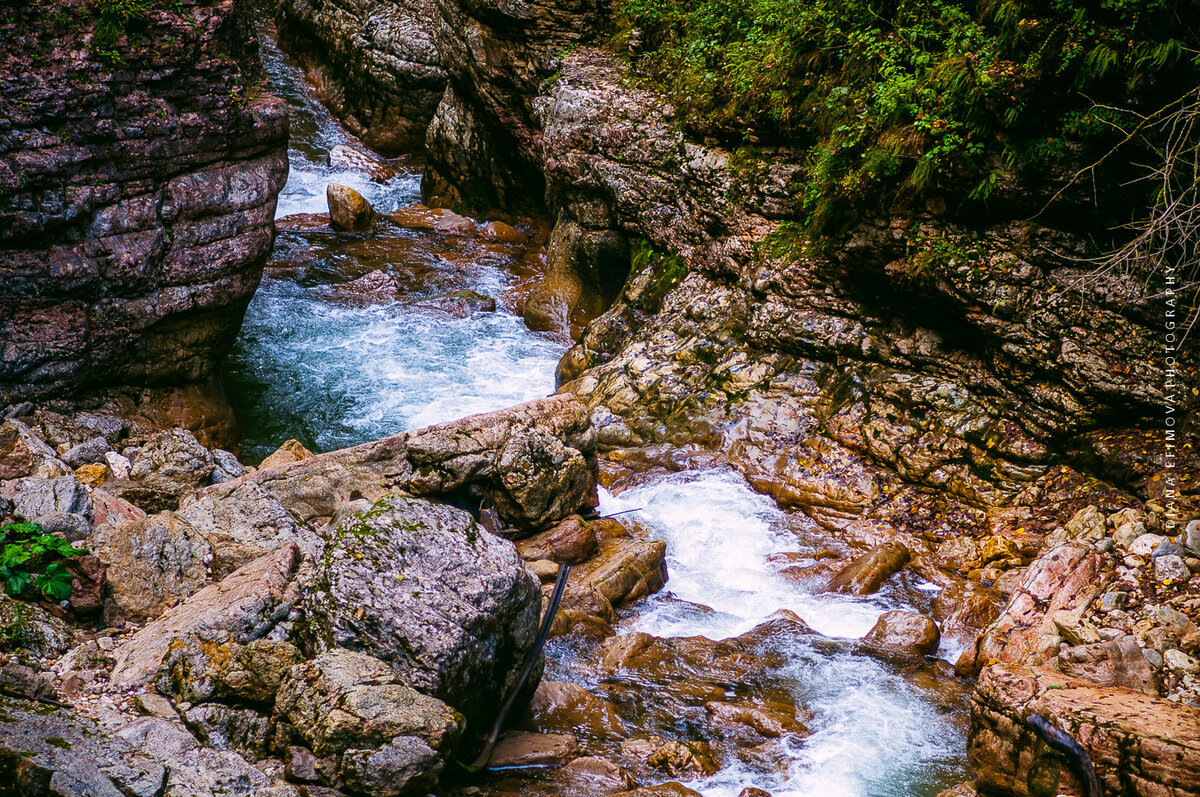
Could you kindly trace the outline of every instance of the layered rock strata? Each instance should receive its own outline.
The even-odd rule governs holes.
[[[96,38],[94,6],[79,0],[50,3],[4,2],[0,27],[0,183],[0,404],[23,398],[56,395],[121,384],[170,384],[205,381],[233,342],[273,242],[275,200],[287,177],[285,106],[263,89],[254,41],[239,3],[228,0],[202,0],[182,8],[155,5],[110,43]]]
[[[418,151],[424,146],[426,130],[445,89],[446,77],[433,42],[432,26],[436,8],[433,0],[406,2],[366,0],[277,0],[275,15],[282,45],[301,61],[325,105],[368,147],[391,156]]]

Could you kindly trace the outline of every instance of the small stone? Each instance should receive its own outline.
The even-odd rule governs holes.
[[[1125,566],[1134,570],[1140,569],[1145,563],[1144,558],[1132,554],[1124,557],[1123,562]]]
[[[1120,591],[1106,592],[1101,598],[1100,610],[1107,613],[1119,609],[1123,609],[1127,605],[1128,599],[1128,594]]]
[[[120,480],[124,480],[128,479],[132,462],[125,456],[114,451],[110,451],[105,454],[105,459],[112,474],[114,479]]]
[[[327,189],[327,201],[329,206],[331,225],[335,230],[352,231],[360,231],[369,228],[376,215],[369,202],[358,192],[350,187],[338,184],[328,184]]]
[[[1163,666],[1164,660],[1162,654],[1152,649],[1143,649],[1142,652],[1143,657],[1152,669],[1157,670]]]
[[[545,559],[528,562],[526,568],[532,573],[543,583],[547,583],[555,580],[558,574],[559,569],[559,565],[551,560]]]
[[[1163,658],[1167,667],[1172,670],[1192,674],[1200,672],[1200,665],[1191,657],[1177,649],[1168,649],[1163,654]]]
[[[486,222],[480,230],[480,233],[484,238],[504,243],[520,243],[525,241],[525,236],[510,225],[499,221]]]
[[[1140,536],[1132,543],[1129,549],[1131,554],[1143,556],[1151,554],[1156,546],[1168,538],[1160,535],[1147,533]]]
[[[1125,633],[1120,629],[1107,627],[1098,628],[1098,634],[1103,641],[1112,641],[1124,637]]]
[[[103,437],[97,437],[74,446],[63,453],[61,459],[70,466],[77,469],[82,465],[103,462],[106,454],[110,449],[108,441]]]
[[[109,470],[106,464],[94,463],[83,465],[77,468],[75,472],[79,482],[90,487],[99,487],[109,478]]]
[[[1162,583],[1179,583],[1186,582],[1191,576],[1191,571],[1180,556],[1170,555],[1164,555],[1155,559],[1155,575],[1157,580]]]
[[[1085,645],[1100,642],[1100,637],[1094,626],[1082,619],[1081,612],[1077,611],[1057,611],[1050,617],[1062,638],[1072,645]]]
[[[1115,548],[1115,544],[1113,539],[1109,537],[1105,537],[1095,542],[1093,547],[1102,552],[1112,552]]]
[[[1186,557],[1184,560],[1189,569],[1193,573],[1200,573],[1200,558],[1192,557]]]

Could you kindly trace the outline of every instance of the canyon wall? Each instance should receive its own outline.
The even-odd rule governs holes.
[[[433,0],[406,2],[367,0],[277,0],[275,14],[281,44],[301,62],[324,104],[368,147],[389,155],[408,153],[422,148],[429,123],[442,96],[446,81],[433,40],[431,26],[435,11]]]
[[[57,397],[115,385],[170,385],[211,380],[217,361],[232,345],[273,243],[275,200],[287,177],[285,108],[263,85],[255,41],[243,9],[232,0],[199,0],[195,3],[155,6],[109,41],[96,35],[96,7],[81,0],[31,3],[0,2],[0,324],[0,404],[27,398]]]

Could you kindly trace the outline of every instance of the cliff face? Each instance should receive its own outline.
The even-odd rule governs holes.
[[[273,242],[275,200],[287,177],[287,120],[283,104],[266,93],[259,80],[254,40],[235,0],[207,0],[152,8],[109,45],[95,40],[95,9],[82,0],[30,3],[0,2],[0,341],[0,403],[114,385],[167,384],[205,380],[233,342]]]
[[[433,0],[400,3],[389,0],[277,0],[275,15],[282,44],[303,63],[323,102],[368,147],[387,154],[404,154],[422,148],[428,124],[441,98],[446,81],[433,40],[432,24],[435,13]]]
[[[901,540],[912,552],[915,571],[944,587],[996,587],[1019,605],[1036,570],[1030,560],[1059,557],[1063,534],[1081,515],[1101,517],[1095,550],[1124,550],[1111,537],[1133,530],[1099,514],[1144,505],[1142,529],[1178,535],[1181,520],[1200,516],[1200,462],[1192,449],[1175,446],[1173,463],[1164,458],[1163,418],[1172,417],[1184,438],[1196,430],[1198,398],[1177,388],[1198,376],[1194,350],[1179,353],[1175,381],[1167,380],[1162,349],[1163,295],[1140,279],[1097,270],[1087,238],[1064,226],[1088,218],[1082,195],[1064,190],[1049,215],[1029,220],[1048,192],[1009,175],[1001,181],[993,210],[958,213],[953,198],[934,195],[879,215],[862,215],[836,237],[809,239],[795,221],[806,182],[804,157],[785,150],[730,151],[686,136],[677,113],[657,95],[641,88],[627,61],[586,42],[599,36],[594,17],[573,3],[486,7],[468,0],[440,0],[439,50],[452,83],[429,131],[426,193],[483,205],[540,197],[556,222],[548,253],[549,273],[526,307],[527,320],[584,330],[559,366],[560,389],[577,395],[591,407],[602,448],[614,449],[610,477],[622,479],[621,464],[738,468],[759,491],[801,510],[851,544]],[[1155,627],[1154,605],[1191,605],[1197,577],[1163,578],[1150,559],[1106,554],[1078,610],[1091,612],[1104,583],[1147,596],[1145,608],[1105,619],[1105,640]],[[971,755],[990,794],[1026,793],[992,777],[1006,766],[996,749],[1025,751],[1039,742],[1019,726],[1031,708],[1019,699],[981,688],[976,702],[1013,719],[1006,735],[987,736],[987,715],[975,712]],[[959,673],[1000,678],[995,662],[1021,653],[1000,623],[987,632],[999,651],[968,648]],[[1058,677],[1083,653],[1069,629],[1048,630],[1041,678]],[[1142,764],[1113,759],[1111,744],[1080,733],[1109,781],[1143,774]],[[1151,640],[1139,638],[1128,649],[1167,674]],[[1061,727],[1078,728],[1070,708],[1046,710]],[[1042,585],[1051,595],[1068,590],[1067,577],[1051,574]],[[1124,727],[1118,736],[1154,740],[1152,727]],[[1157,691],[1142,702],[1167,716],[1173,710]],[[1155,767],[1175,753],[1153,751],[1145,757]],[[1106,708],[1086,721],[1120,723]],[[1112,691],[1112,683],[1092,677],[1088,688]]]
[[[700,439],[724,452],[761,488],[835,525],[864,525],[897,499],[883,497],[898,482],[936,490],[956,505],[975,510],[1036,501],[1039,480],[1063,465],[1145,497],[1161,492],[1159,452],[1150,444],[1169,403],[1158,353],[1158,302],[1138,279],[1093,274],[1086,241],[1061,230],[1004,216],[958,219],[941,197],[876,218],[863,218],[838,240],[807,241],[792,223],[805,180],[803,163],[788,151],[761,151],[753,158],[686,139],[674,112],[660,97],[638,89],[626,63],[599,49],[563,45],[597,36],[594,10],[569,3],[511,11],[443,0],[437,38],[452,85],[430,129],[426,192],[493,202],[544,183],[543,201],[557,222],[549,253],[550,276],[527,306],[527,316],[580,326],[633,269],[622,296],[590,326],[560,366],[560,382],[599,409],[624,418],[611,432],[614,440],[684,444]],[[1027,188],[1012,181],[1002,187],[1006,207],[1035,204]],[[486,141],[511,142],[489,151]]]

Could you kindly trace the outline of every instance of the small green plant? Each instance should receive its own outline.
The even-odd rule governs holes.
[[[97,15],[95,34],[96,40],[103,44],[113,45],[131,26],[143,22],[146,14],[153,6],[153,0],[92,0],[91,5]]]
[[[0,527],[0,577],[6,593],[15,597],[31,585],[34,589],[55,600],[63,600],[70,596],[72,588],[72,578],[63,559],[86,554],[87,550],[76,548],[64,539],[45,533],[40,525],[33,523],[11,523]]]

